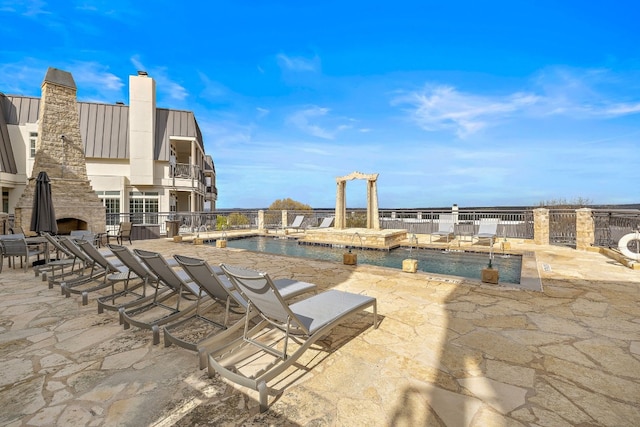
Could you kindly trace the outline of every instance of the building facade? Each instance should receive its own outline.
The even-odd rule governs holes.
[[[108,104],[89,102],[76,102],[77,118],[84,160],[86,164],[86,174],[92,188],[106,209],[107,222],[116,222],[119,218],[114,213],[129,213],[136,222],[145,222],[157,212],[191,212],[215,210],[217,195],[215,167],[211,156],[206,154],[202,135],[193,112],[156,108],[156,82],[144,72],[129,77],[129,106],[122,103]],[[13,214],[27,185],[38,173],[34,168],[37,156],[45,151],[42,146],[48,142],[39,123],[43,99],[41,98],[0,94],[0,188],[2,192],[2,212]],[[70,73],[50,68],[43,84],[43,97],[46,86],[72,88],[75,98],[75,84]],[[59,137],[63,148],[59,160],[63,180],[67,164],[74,154],[65,144],[65,135],[49,136],[49,141]]]

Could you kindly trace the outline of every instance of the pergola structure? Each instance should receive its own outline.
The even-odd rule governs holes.
[[[346,196],[345,192],[346,186],[346,181],[357,179],[363,179],[367,180],[367,228],[376,230],[380,229],[379,213],[377,191],[377,179],[379,174],[365,174],[355,171],[350,174],[345,176],[336,178],[337,186],[336,203],[334,229],[342,229],[346,228]]]

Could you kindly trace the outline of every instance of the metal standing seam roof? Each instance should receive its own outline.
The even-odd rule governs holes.
[[[2,99],[0,99],[0,172],[6,172],[16,174],[17,172],[16,164],[8,132],[8,128],[4,116],[4,111]]]
[[[78,110],[81,136],[84,142],[85,156],[93,158],[116,159],[129,159],[129,106],[121,104],[108,104],[85,102],[78,102]],[[198,143],[204,151],[204,146],[201,132],[193,112],[187,111],[156,108],[156,117],[154,159],[169,161],[169,137],[184,137],[195,138]],[[39,98],[19,96],[2,96],[0,100],[1,113],[5,122],[4,127],[0,118],[0,131],[6,129],[6,125],[15,125],[37,122],[40,102]],[[4,153],[12,148],[6,132],[6,142],[4,134],[0,134],[0,148],[2,155],[2,170],[10,171],[4,167],[12,165],[7,161],[11,158],[15,169],[15,162],[12,151],[10,156]]]

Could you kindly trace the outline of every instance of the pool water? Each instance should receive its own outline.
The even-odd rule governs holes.
[[[418,260],[418,271],[457,276],[480,280],[481,270],[488,265],[489,255],[485,253],[447,251],[430,249],[420,249],[399,248],[389,251],[367,250],[352,249],[353,253],[357,254],[358,263],[401,269],[403,260],[410,258]],[[269,237],[257,236],[227,241],[227,247],[290,256],[324,260],[338,262],[342,262],[346,248],[299,244],[295,239],[282,239]],[[501,282],[520,284],[522,258],[520,256],[495,254],[491,265],[499,270]]]

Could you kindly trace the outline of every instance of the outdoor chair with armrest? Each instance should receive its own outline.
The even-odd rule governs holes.
[[[255,310],[261,319],[253,326],[252,320],[246,315],[244,331],[241,337],[231,340],[224,332],[213,337],[216,347],[208,354],[208,372],[211,377],[216,372],[225,378],[238,384],[259,391],[260,411],[268,410],[268,394],[274,394],[266,384],[300,361],[300,357],[316,342],[349,317],[369,307],[373,309],[373,326],[377,328],[377,307],[375,298],[336,290],[329,290],[291,304],[286,302],[268,275],[222,264],[222,268],[231,281],[240,291],[249,302],[248,310]],[[290,340],[300,346],[289,355],[288,344]],[[272,334],[282,337],[271,344],[265,339]],[[255,366],[256,371],[251,373],[246,372]]]
[[[111,237],[115,237],[118,245],[121,245],[125,240],[129,240],[129,244],[132,244],[131,240],[132,224],[131,222],[121,222],[117,231],[115,235],[112,236],[108,231],[106,235],[107,244],[109,244]]]
[[[31,249],[28,244],[23,234],[10,234],[8,235],[0,235],[0,250],[1,254],[0,259],[0,272],[1,274],[4,262],[4,258],[8,258],[9,267],[11,267],[13,262],[13,268],[15,268],[15,257],[20,258],[21,267],[26,271],[28,266],[30,257],[35,256],[39,259],[40,255],[44,253],[42,249]]]
[[[227,330],[229,316],[231,311],[247,315],[248,302],[226,276],[217,274],[218,266],[214,269],[207,261],[180,255],[173,255],[178,263],[189,276],[193,282],[206,291],[213,298],[225,304],[225,314],[222,326]],[[295,297],[308,292],[314,292],[318,289],[315,284],[288,279],[273,280],[275,286],[285,300]],[[206,337],[196,343],[191,343],[181,340],[171,335],[172,324],[164,328],[165,336],[165,346],[172,342],[185,348],[199,352],[200,370],[206,367]],[[236,328],[243,324],[242,318],[230,328]]]

